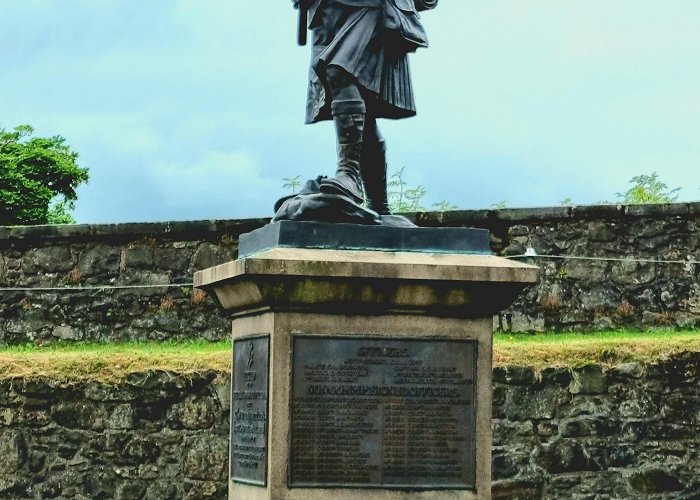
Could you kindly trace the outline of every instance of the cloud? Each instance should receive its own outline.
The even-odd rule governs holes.
[[[177,206],[182,213],[201,214],[218,214],[233,217],[263,216],[266,214],[254,211],[260,205],[260,199],[269,196],[270,208],[274,202],[278,181],[264,176],[259,170],[258,162],[253,154],[243,151],[224,152],[218,151],[208,151],[193,162],[164,162],[156,164],[149,172],[150,182],[158,189],[159,198],[171,206]]]
[[[118,113],[53,114],[48,116],[46,121],[51,124],[51,128],[67,138],[72,146],[80,151],[98,150],[122,157],[146,157],[161,152],[165,145],[161,133],[156,126],[150,123],[148,114],[135,112]]]
[[[283,193],[281,177],[300,175],[304,178],[333,173],[334,142],[331,124],[302,125],[309,49],[295,46],[296,14],[289,2],[245,2],[225,0],[152,0],[146,3],[123,0],[64,0],[58,3],[41,0],[4,0],[0,28],[0,127],[30,122],[43,135],[63,134],[91,170],[91,183],[81,189],[77,216],[82,221],[153,220],[269,215],[274,199]],[[685,187],[680,196],[698,196],[700,154],[696,138],[700,133],[700,64],[699,3],[695,0],[676,0],[660,9],[656,0],[545,2],[538,0],[500,0],[496,2],[445,2],[423,16],[432,45],[411,57],[418,111],[417,118],[380,124],[388,140],[390,169],[405,167],[410,184],[424,184],[431,200],[446,199],[463,206],[484,207],[505,199],[510,206],[556,203],[569,195],[577,202],[611,198],[632,176],[657,170],[667,183]]]

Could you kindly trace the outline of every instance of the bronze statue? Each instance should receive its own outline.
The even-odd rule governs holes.
[[[299,194],[279,200],[276,205],[275,220],[317,220],[371,224],[404,224],[390,215],[387,196],[386,147],[377,124],[377,118],[400,119],[416,115],[407,55],[420,47],[427,47],[427,38],[418,17],[418,11],[435,8],[438,0],[291,0],[300,11],[300,44],[305,43],[307,23],[312,33],[312,53],[306,114],[306,124],[332,119],[336,129],[338,160],[335,176],[319,178],[308,182]]]

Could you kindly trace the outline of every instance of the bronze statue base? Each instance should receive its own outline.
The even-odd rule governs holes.
[[[380,225],[394,227],[417,227],[411,221],[401,215],[381,215],[357,203],[348,197],[337,194],[321,193],[320,188],[320,181],[324,178],[320,176],[315,179],[307,181],[299,193],[283,197],[274,204],[275,214],[272,221],[308,221],[370,225]]]

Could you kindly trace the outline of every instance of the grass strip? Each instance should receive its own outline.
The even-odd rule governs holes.
[[[129,374],[155,370],[163,370],[185,375],[212,369],[223,377],[231,370],[231,342],[215,342],[193,341],[191,342],[139,342],[102,344],[94,343],[62,343],[44,347],[26,345],[0,348],[0,379],[18,378],[46,378],[62,382],[90,380],[106,383],[119,383],[124,381]]]
[[[643,332],[633,331],[618,331],[587,333],[506,334],[496,334],[494,345],[494,365],[500,366],[507,365],[529,366],[538,369],[557,366],[574,368],[588,364],[595,363],[611,366],[627,362],[649,363],[684,352],[700,352],[700,331],[651,330]]]
[[[231,342],[188,341],[176,342],[84,343],[59,343],[43,347],[32,344],[0,348],[0,379],[19,378],[47,378],[63,382],[90,380],[106,383],[121,383],[129,374],[154,370],[163,370],[185,375],[208,370],[216,371],[224,379],[231,370]],[[494,351],[494,366],[512,365],[527,366],[537,369],[556,366],[573,368],[592,363],[611,365],[632,361],[648,363],[687,351],[700,352],[700,331],[685,331],[656,330],[648,332],[634,332],[622,331],[590,333],[502,334],[495,334]]]

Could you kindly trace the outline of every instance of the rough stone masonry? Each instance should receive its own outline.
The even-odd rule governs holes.
[[[0,288],[57,287],[61,290],[40,291],[10,290],[0,291],[0,343],[50,342],[58,339],[105,341],[146,339],[227,338],[229,323],[217,314],[210,300],[188,287],[194,272],[236,258],[239,235],[265,225],[267,219],[247,220],[136,224],[23,227],[0,228]],[[693,263],[700,260],[700,203],[658,205],[569,207],[413,214],[419,226],[478,227],[491,230],[493,251],[500,255],[522,254],[531,246],[540,257],[526,259],[542,269],[539,285],[529,288],[512,307],[494,319],[496,328],[508,331],[589,330],[615,328],[697,327],[700,323],[700,265]],[[148,285],[152,287],[87,290],[81,288],[104,285],[109,286]],[[581,256],[612,260],[587,260],[548,258],[555,255],[572,257]],[[671,263],[649,262],[668,259]]]
[[[528,368],[511,366],[494,369],[493,448],[493,491],[495,499],[614,499],[697,499],[700,488],[700,353],[688,353],[647,365],[629,363],[610,368],[592,364],[578,369],[552,368],[538,373]],[[225,498],[227,486],[228,413],[230,402],[227,374],[205,373],[187,377],[163,371],[130,375],[124,383],[113,386],[86,381],[63,385],[49,380],[12,379],[0,381],[0,498],[140,499]]]

